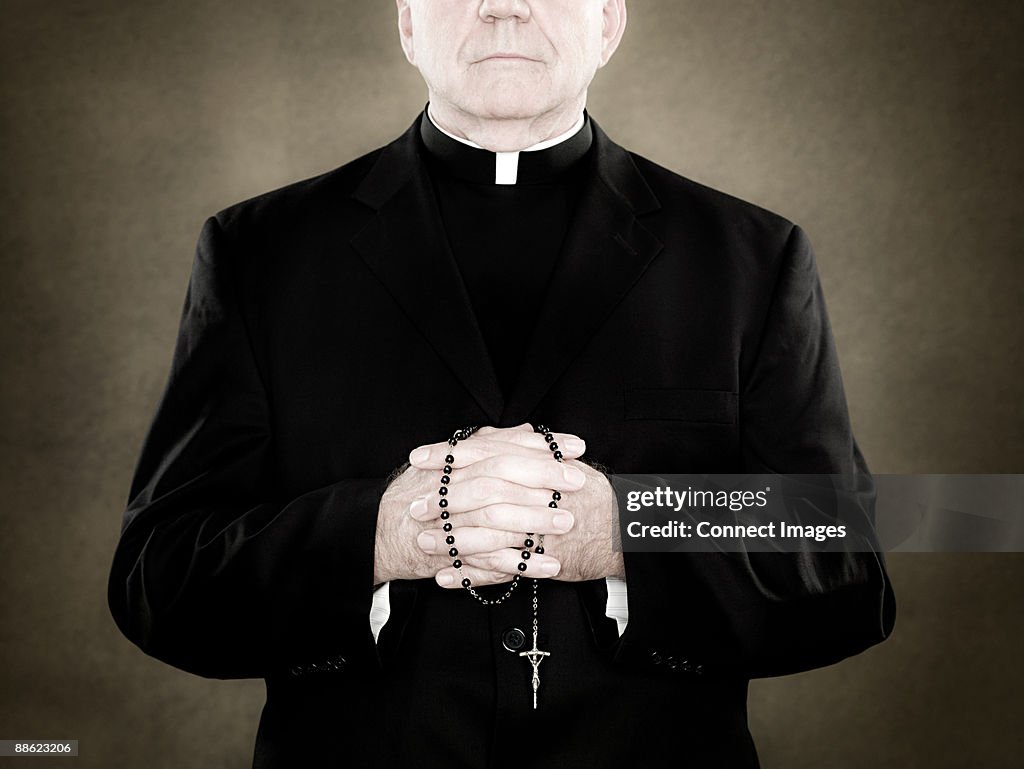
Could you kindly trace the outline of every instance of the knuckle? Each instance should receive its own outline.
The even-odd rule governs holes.
[[[486,553],[481,555],[479,559],[482,567],[490,571],[496,571],[500,570],[500,562],[501,560],[499,555],[492,552],[493,553]]]
[[[474,464],[480,459],[480,453],[478,447],[471,443],[460,443],[454,450],[445,445],[445,454],[450,453],[454,456],[455,462],[453,466],[457,469],[463,469],[470,465]]]
[[[486,500],[498,495],[501,488],[501,481],[495,478],[484,476],[473,479],[471,492],[476,499],[481,500]]]
[[[479,552],[490,552],[505,546],[504,539],[504,532],[496,531],[486,528],[480,528],[475,533],[474,541],[475,549]]]
[[[497,523],[499,519],[499,506],[488,506],[480,509],[479,513],[480,519],[480,523],[487,527],[497,527]]]
[[[522,446],[529,446],[533,444],[536,437],[531,429],[530,431],[516,429],[516,430],[510,432],[509,435],[510,442]]]
[[[477,570],[481,572],[494,573],[500,573],[502,572],[500,555],[493,552],[488,552],[471,555],[465,559]]]
[[[492,455],[482,462],[484,472],[490,475],[500,476],[504,477],[511,469],[510,457],[506,455]]]
[[[473,554],[491,550],[489,539],[486,535],[486,529],[482,529],[477,527],[463,529],[461,534],[456,538],[459,545],[460,551],[466,554]]]
[[[492,584],[491,576],[488,572],[477,569],[470,571],[468,575],[473,583],[477,585],[481,585]]]

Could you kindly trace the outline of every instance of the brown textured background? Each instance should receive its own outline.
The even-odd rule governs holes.
[[[204,681],[146,658],[118,634],[105,608],[105,580],[137,451],[164,383],[196,237],[205,216],[242,198],[333,167],[390,139],[407,126],[426,98],[417,74],[401,58],[390,0],[195,0],[7,0],[0,26],[2,132],[0,410],[0,738],[79,738],[81,758],[33,761],[33,766],[248,767],[263,693],[262,681]],[[816,247],[859,441],[875,472],[1023,472],[1022,374],[1022,5],[1016,1],[890,0],[730,0],[632,0],[630,29],[616,58],[592,88],[590,110],[617,141],[693,178],[782,213],[805,227]],[[1020,767],[1024,558],[1017,555],[905,555],[889,559],[900,605],[897,630],[890,642],[829,669],[752,684],[750,715],[765,767]]]

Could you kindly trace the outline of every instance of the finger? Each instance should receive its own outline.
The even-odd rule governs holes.
[[[442,587],[449,589],[463,589],[462,580],[468,578],[474,587],[512,582],[513,575],[500,572],[493,572],[464,565],[461,572],[451,567],[441,569],[435,576],[435,581]]]
[[[572,528],[574,517],[566,508],[552,508],[552,491],[543,489],[531,489],[497,479],[486,479],[482,488],[478,487],[470,494],[467,488],[444,496],[433,494],[413,500],[406,512],[417,521],[426,522],[442,520],[441,512],[446,511],[453,526],[482,526],[516,532],[527,531],[564,533]],[[558,517],[561,512],[569,517]]]
[[[493,426],[484,426],[477,430],[476,435],[490,435],[510,431],[516,431],[530,433],[534,432],[533,426],[529,423],[522,423],[522,424],[509,428],[501,428]]]
[[[543,504],[525,505],[500,503],[475,507],[463,510],[461,505],[449,505],[449,518],[443,520],[454,528],[467,527],[481,527],[519,534],[530,532],[541,534],[565,534],[573,528],[575,521],[574,512],[564,508],[551,508],[546,503],[546,498],[542,496],[539,501]],[[436,499],[433,508],[424,503],[424,512],[411,515],[421,522],[440,522],[441,508],[436,507]]]
[[[425,501],[419,504],[411,503],[409,507],[409,514],[417,520],[428,521],[439,517],[442,509],[447,509],[450,514],[462,513],[484,507],[503,504],[524,507],[547,507],[553,502],[551,489],[526,487],[503,479],[486,477],[465,480],[445,488],[445,494],[434,493],[418,498]]]
[[[520,559],[515,550],[510,550],[511,557],[501,556],[503,566],[508,567],[505,561],[516,564],[510,569],[491,569],[477,565],[476,556],[472,557],[474,561],[466,560],[461,568],[461,572],[453,567],[447,567],[438,571],[434,579],[440,586],[448,588],[461,588],[463,579],[468,578],[472,586],[479,586],[493,584],[499,584],[511,581],[516,574],[532,578],[549,578],[557,575],[560,571],[560,565],[555,560],[555,565],[544,570],[555,572],[551,574],[542,574],[540,568],[528,565],[527,571],[522,572],[518,570],[517,565]],[[531,561],[535,559],[543,559],[547,556],[534,555]]]
[[[519,549],[507,548],[485,553],[467,555],[462,559],[465,564],[487,571],[505,573],[511,575],[519,574],[524,577],[537,578],[547,578],[557,576],[561,569],[559,560],[550,555],[533,553]],[[522,556],[524,552],[528,553],[528,559],[524,560]],[[519,567],[525,563],[525,570]]]
[[[528,538],[524,532],[516,531],[505,531],[481,527],[458,527],[449,532],[438,529],[427,530],[420,533],[417,538],[417,544],[425,553],[443,555],[449,555],[450,548],[455,547],[462,556],[499,550],[506,548],[522,548],[529,547],[524,542],[535,542],[536,538]]]
[[[528,448],[542,449],[549,452],[560,449],[565,456],[570,452],[581,455],[586,449],[585,441],[577,435],[569,433],[551,433],[552,439],[548,441],[545,433],[536,433],[528,423],[514,428],[489,428],[495,431],[486,434],[490,440],[501,441],[518,446]],[[554,450],[550,448],[551,444],[557,444]]]
[[[519,456],[531,456],[539,452],[547,457],[553,452],[549,445],[554,445],[562,454],[562,459],[578,459],[586,452],[586,444],[582,439],[562,434],[554,436],[551,444],[546,443],[542,435],[517,431],[482,436],[471,441],[463,441],[453,448],[446,442],[425,445],[416,448],[409,455],[409,463],[417,468],[439,470],[448,465],[457,468],[464,468],[489,457],[501,454],[511,454]],[[455,461],[449,463],[445,459],[451,455]]]
[[[475,478],[496,478],[527,487],[547,490],[548,494],[555,489],[562,491],[576,491],[582,488],[586,482],[586,475],[577,465],[554,462],[547,457],[537,454],[530,456],[516,456],[504,454],[486,458],[466,468],[455,470],[448,476],[449,482],[445,484],[441,478],[441,485],[450,485],[455,486]]]
[[[496,430],[480,435],[480,431],[470,440],[461,441],[454,449],[446,442],[422,445],[416,448],[409,455],[409,463],[417,468],[440,470],[447,465],[446,456],[452,456],[455,460],[449,465],[455,468],[464,468],[486,458],[499,454],[512,454],[520,456],[530,456],[540,451],[549,456],[552,452],[542,435],[517,429]],[[553,434],[553,440],[565,459],[577,459],[586,452],[586,444],[581,438],[567,434]]]
[[[554,509],[543,506],[525,506],[505,504],[491,505],[452,515],[448,520],[454,528],[471,527],[481,527],[521,534],[528,532],[539,534],[565,534],[573,528],[575,520],[574,513],[565,509]]]

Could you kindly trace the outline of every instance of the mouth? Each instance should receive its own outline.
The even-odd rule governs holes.
[[[513,52],[498,52],[484,57],[478,60],[478,62],[491,61],[512,61],[537,62],[538,60]]]

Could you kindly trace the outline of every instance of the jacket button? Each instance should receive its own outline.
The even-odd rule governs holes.
[[[652,664],[657,666],[663,664],[663,657],[659,651],[655,650],[649,650],[649,658]]]
[[[526,639],[525,633],[519,628],[512,627],[505,630],[502,634],[502,643],[505,649],[511,652],[517,652],[524,647]]]

